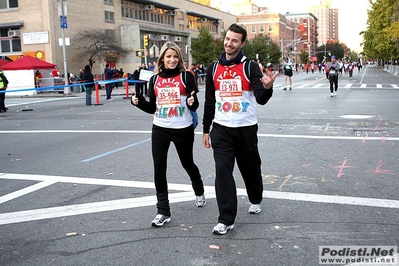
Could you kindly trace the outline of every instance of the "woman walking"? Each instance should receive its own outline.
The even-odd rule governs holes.
[[[146,112],[154,115],[153,119],[152,136],[152,154],[154,165],[154,174],[157,202],[157,214],[152,222],[152,226],[161,226],[171,221],[171,215],[168,197],[167,180],[166,176],[167,168],[167,156],[171,141],[175,146],[180,160],[183,167],[189,175],[196,198],[195,203],[197,207],[203,207],[206,203],[203,184],[199,170],[193,159],[194,128],[193,123],[193,117],[190,111],[196,111],[199,105],[196,94],[198,90],[194,77],[190,72],[185,69],[182,55],[179,47],[174,42],[167,42],[162,46],[155,70],[154,71],[155,75],[151,77],[147,94],[149,101],[142,95],[136,92],[132,95],[131,103]]]

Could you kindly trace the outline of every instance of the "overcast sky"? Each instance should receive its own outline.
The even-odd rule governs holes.
[[[362,38],[358,33],[367,29],[367,10],[370,9],[368,0],[331,0],[331,8],[339,8],[339,36],[340,42],[344,43],[352,50],[358,52],[362,52],[360,45]],[[275,0],[255,0],[254,2],[258,6],[264,6],[268,7],[270,12],[276,12],[284,14],[287,12],[296,13],[308,12],[310,6],[319,4],[321,0],[285,0],[281,1]],[[223,12],[224,11],[232,13],[233,11],[232,3],[243,2],[240,0],[221,0]]]

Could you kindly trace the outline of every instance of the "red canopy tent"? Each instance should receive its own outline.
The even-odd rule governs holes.
[[[4,59],[0,59],[0,66],[4,66],[6,64],[10,63],[10,62]]]
[[[25,57],[19,59],[12,62],[8,62],[7,64],[2,66],[2,70],[29,70],[34,69],[32,70],[41,69],[53,69],[57,66],[54,64],[52,64],[42,60],[29,56],[23,56]]]

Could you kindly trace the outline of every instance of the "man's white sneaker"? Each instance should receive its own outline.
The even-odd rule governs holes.
[[[337,94],[338,93],[334,92],[334,96],[337,96]]]
[[[206,200],[204,195],[200,195],[202,196],[196,196],[196,198],[195,203],[197,207],[204,207],[206,204]]]
[[[213,229],[213,233],[215,234],[222,235],[226,234],[228,230],[230,230],[234,229],[234,224],[228,226],[222,223],[218,223]]]
[[[153,221],[152,222],[152,226],[159,227],[163,226],[165,223],[169,223],[171,221],[171,217],[170,216],[166,216],[161,214],[157,214]]]
[[[330,97],[334,97],[334,94],[332,93],[331,92]]]
[[[261,212],[261,204],[251,204],[248,210],[249,213],[252,214],[257,214]]]

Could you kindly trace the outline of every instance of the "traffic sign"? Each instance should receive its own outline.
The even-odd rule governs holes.
[[[63,28],[68,28],[67,22],[67,18],[66,16],[62,16],[61,14],[60,19],[60,27]]]

